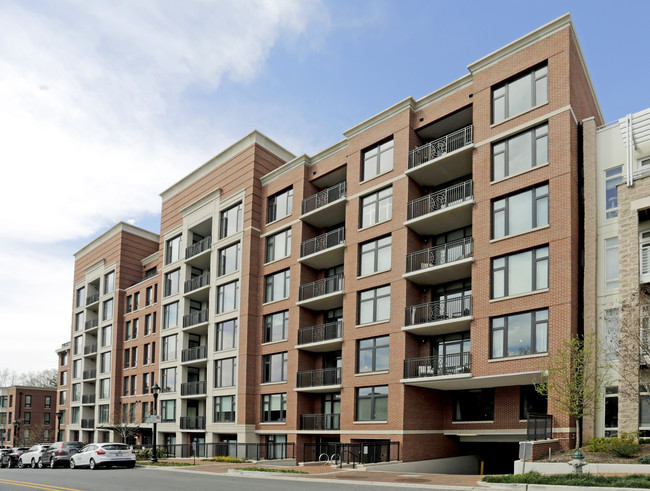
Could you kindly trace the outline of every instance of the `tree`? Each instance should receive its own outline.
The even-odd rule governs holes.
[[[19,385],[35,387],[53,388],[57,387],[58,370],[55,368],[36,371],[32,371],[20,373],[7,369],[0,370],[0,386],[5,387]]]
[[[598,409],[605,380],[606,369],[598,357],[598,339],[590,334],[583,337],[577,336],[564,341],[560,347],[553,351],[542,362],[542,381],[534,385],[537,392],[555,402],[567,415],[576,418],[576,449],[581,447],[581,421],[586,416],[593,416],[596,409]]]
[[[30,425],[29,428],[23,428],[23,432],[22,445],[30,447],[37,444],[42,443],[51,442],[52,438],[50,434],[50,429],[48,426],[40,425]],[[30,430],[28,436],[24,435],[26,429]]]
[[[140,430],[140,423],[136,423],[137,406],[140,404],[140,401],[135,401],[134,403],[117,406],[113,412],[110,419],[110,424],[105,424],[101,426],[98,426],[98,428],[112,431],[120,437],[123,443],[133,444],[137,435]]]

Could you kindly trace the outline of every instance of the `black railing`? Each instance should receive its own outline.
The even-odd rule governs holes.
[[[87,395],[82,395],[82,404],[94,404],[96,400],[96,395],[94,394],[85,394]]]
[[[341,367],[336,367],[334,368],[328,368],[297,372],[297,388],[308,388],[335,385],[341,385]]]
[[[208,320],[209,313],[208,309],[204,309],[204,310],[192,312],[183,316],[183,328],[189,327],[207,322]]]
[[[300,419],[301,429],[304,430],[340,430],[340,414],[303,414]]]
[[[345,227],[339,228],[308,240],[301,243],[301,247],[300,256],[303,257],[337,246],[345,242]]]
[[[88,345],[84,347],[84,353],[85,355],[97,353],[97,344],[91,344],[93,345]]]
[[[319,280],[304,285],[300,285],[299,294],[299,300],[301,301],[316,298],[328,294],[338,292],[342,292],[344,287],[344,278],[342,273]]]
[[[472,313],[472,296],[465,295],[461,297],[436,301],[418,305],[406,307],[405,312],[405,325],[409,326],[470,316]]]
[[[407,254],[406,259],[406,272],[408,273],[461,260],[472,256],[473,242],[470,236],[465,238],[434,246],[426,249]]]
[[[317,462],[321,454],[326,454],[330,459],[333,455],[337,459],[339,464],[364,464],[395,461],[400,459],[400,442],[391,442],[363,441],[365,442],[353,443],[325,442],[326,443],[305,443],[303,446],[303,462]]]
[[[85,380],[96,378],[96,369],[91,369],[89,370],[84,370],[82,374],[82,378]]]
[[[204,416],[198,417],[180,417],[180,426],[181,430],[204,430],[206,427],[206,420]]]
[[[548,414],[544,414],[530,413],[527,419],[527,440],[531,441],[548,439],[552,439],[553,427],[553,416]]]
[[[314,343],[342,338],[342,330],[343,324],[341,320],[320,325],[307,327],[298,329],[298,345]]]
[[[210,273],[211,272],[207,271],[202,274],[197,276],[192,277],[190,280],[185,281],[184,286],[184,292],[187,293],[195,290],[209,285],[210,281]]]
[[[473,126],[469,125],[435,140],[414,149],[409,152],[408,165],[409,169],[413,168],[469,145],[473,143]]]
[[[346,182],[344,181],[321,191],[314,195],[304,199],[302,202],[302,214],[305,214],[327,205],[346,196]]]
[[[95,425],[95,420],[93,419],[81,419],[81,428],[84,429],[94,429]]]
[[[473,199],[473,185],[471,179],[409,202],[407,206],[407,220],[410,220],[421,217],[433,212]]]
[[[97,294],[89,295],[86,300],[86,305],[90,305],[99,301],[99,297],[100,297],[99,293],[95,293]]]
[[[98,326],[98,318],[94,318],[96,319],[91,319],[86,321],[85,324],[85,330],[88,330],[94,328]]]
[[[181,352],[181,356],[182,362],[186,362],[204,359],[207,358],[207,346],[199,346],[196,347],[185,349]]]
[[[251,460],[291,459],[295,458],[295,443],[247,443],[225,442],[219,442],[217,443],[202,443],[196,444],[196,453],[193,453],[192,444],[157,445],[158,453],[168,458],[188,458],[193,456],[210,458],[226,456]],[[146,444],[142,446],[146,448],[151,448],[151,444]]]
[[[203,252],[207,250],[211,247],[211,236],[208,236],[203,239],[187,247],[185,251],[185,258],[188,259]]]
[[[181,383],[181,396],[205,395],[207,386],[206,381],[195,381],[193,382]]]
[[[406,379],[461,374],[471,373],[471,355],[468,351],[461,353],[454,353],[441,356],[434,356],[414,358],[404,360],[404,378]]]

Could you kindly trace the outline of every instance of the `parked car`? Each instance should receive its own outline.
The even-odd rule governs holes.
[[[70,458],[70,468],[73,469],[78,467],[87,466],[92,470],[102,466],[109,468],[115,466],[125,466],[129,468],[135,467],[136,459],[135,450],[128,445],[120,443],[94,443],[86,446]]]
[[[10,452],[3,455],[2,456],[0,464],[0,467],[5,467],[9,468],[17,466],[19,459],[22,453],[23,453],[29,449],[28,447],[15,447],[10,450]]]
[[[36,468],[37,464],[42,469],[42,456],[45,451],[49,448],[50,444],[46,443],[47,444],[36,444],[20,455],[18,462],[18,467],[21,468],[28,466],[31,466],[31,468]]]
[[[0,467],[4,467],[3,462],[2,464],[2,459],[4,455],[11,453],[11,448],[7,448],[3,447],[4,448],[0,448]]]
[[[61,442],[56,442],[49,446],[42,456],[38,467],[47,467],[54,468],[58,466],[69,466],[70,462],[70,457],[79,451],[85,444],[81,442],[73,441],[65,441]]]

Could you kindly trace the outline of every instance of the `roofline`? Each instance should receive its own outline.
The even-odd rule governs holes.
[[[78,259],[119,233],[123,232],[127,232],[158,243],[159,241],[159,235],[149,231],[124,222],[119,222],[101,235],[90,242],[74,254],[75,259]]]

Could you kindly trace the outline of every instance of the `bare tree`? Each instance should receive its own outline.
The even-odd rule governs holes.
[[[49,388],[57,388],[57,382],[58,372],[56,368],[33,371],[20,373],[7,369],[0,370],[0,386],[6,387],[7,386],[21,385],[25,386]]]
[[[130,404],[125,404],[116,407],[111,416],[109,424],[104,424],[97,427],[100,429],[104,429],[112,431],[121,438],[123,443],[133,444],[137,435],[140,430],[140,423],[136,423],[137,406],[140,404],[140,401],[135,401],[135,403]]]
[[[49,442],[53,439],[50,435],[51,431],[49,426],[39,425],[30,425],[28,429],[29,429],[29,434],[27,437],[23,437],[22,441],[24,446],[31,446],[36,444]],[[25,428],[23,428],[23,436],[25,431]]]

